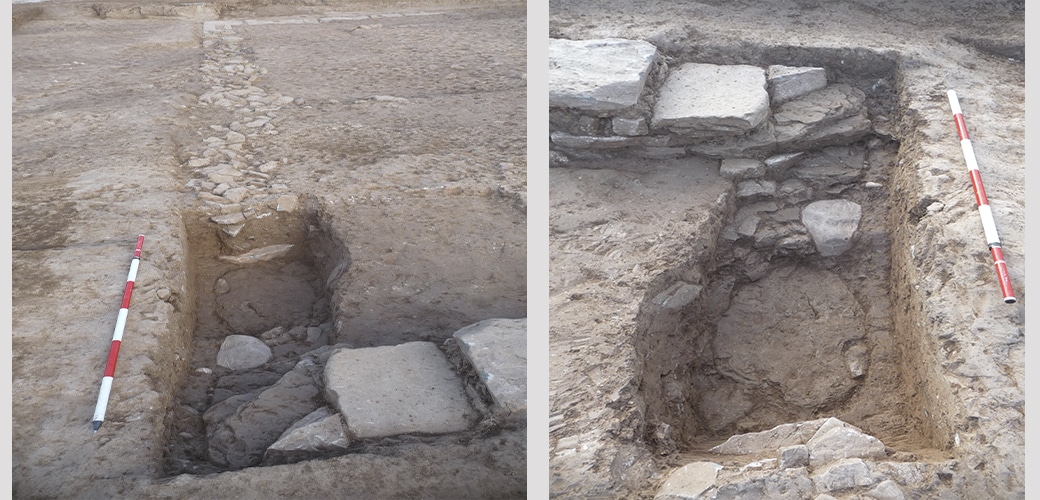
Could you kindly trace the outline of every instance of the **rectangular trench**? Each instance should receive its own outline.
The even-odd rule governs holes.
[[[784,170],[773,170],[764,177],[782,188],[776,197],[740,191],[738,180],[726,201],[718,205],[721,221],[713,248],[681,268],[669,270],[651,288],[641,309],[635,348],[643,362],[638,370],[640,404],[645,404],[644,441],[659,453],[700,456],[732,435],[766,430],[782,424],[835,416],[874,435],[904,458],[940,457],[950,444],[936,438],[943,423],[929,420],[928,405],[913,382],[930,356],[922,351],[921,331],[896,323],[892,290],[902,285],[892,282],[891,251],[907,244],[893,240],[897,228],[928,212],[927,202],[912,208],[910,216],[893,209],[914,196],[893,172],[904,163],[894,125],[899,120],[896,64],[892,56],[863,50],[831,51],[784,47],[760,49],[755,56],[704,47],[670,55],[676,59],[695,58],[698,62],[826,67],[830,83],[846,83],[864,92],[875,132],[854,142],[802,149]],[[840,212],[846,205],[820,205],[820,201],[854,203],[859,214],[855,234],[839,249],[822,249],[804,224],[811,204],[824,213]],[[681,308],[662,307],[662,302],[681,294],[687,285],[673,277],[692,274],[701,278],[693,285],[697,297]]]

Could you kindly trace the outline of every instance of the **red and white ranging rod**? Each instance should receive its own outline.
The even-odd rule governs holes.
[[[96,433],[104,421],[110,394],[123,333],[128,314],[128,310],[141,255],[145,235],[139,235],[130,268],[116,324],[98,399],[93,418],[93,432]]]
[[[991,209],[989,205],[976,159],[956,93],[953,89],[948,91],[948,96],[956,124],[959,139],[968,168],[986,239],[995,264],[998,280],[1005,303],[1011,304],[1017,301],[1014,295],[1008,271],[997,232]]]

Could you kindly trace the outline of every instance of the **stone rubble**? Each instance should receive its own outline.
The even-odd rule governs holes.
[[[458,330],[455,340],[492,396],[496,407],[489,411],[473,397],[482,391],[468,389],[437,346],[427,341],[359,349],[347,344],[329,345],[330,322],[317,326],[273,327],[256,336],[229,335],[218,355],[218,375],[211,406],[204,412],[210,460],[231,469],[262,465],[276,465],[347,452],[355,442],[409,434],[432,435],[469,431],[481,418],[520,422],[526,421],[526,318],[516,319],[489,319]]]
[[[271,24],[307,24],[371,21],[391,17],[444,15],[440,12],[415,12],[402,13],[380,13],[250,20],[216,20],[203,22],[202,32],[205,57],[200,69],[208,89],[196,98],[200,107],[225,109],[231,112],[227,122],[211,124],[199,131],[204,137],[201,150],[186,152],[188,157],[180,165],[191,173],[187,185],[207,209],[219,213],[211,217],[212,222],[222,227],[225,233],[233,237],[238,235],[249,220],[263,216],[268,209],[291,212],[298,210],[299,202],[279,177],[278,172],[293,168],[288,158],[267,158],[261,146],[267,138],[279,134],[280,112],[283,108],[306,105],[302,99],[276,92],[269,92],[262,87],[263,77],[268,72],[242,44],[243,38],[235,34],[235,27]],[[396,97],[374,96],[373,100],[401,100]],[[380,24],[363,24],[358,29],[375,29]]]
[[[551,166],[608,159],[624,155],[646,158],[674,158],[704,156],[719,159],[719,174],[734,181],[738,208],[764,201],[776,201],[781,209],[809,210],[803,217],[791,217],[789,212],[743,214],[724,230],[725,239],[750,244],[758,255],[747,258],[768,261],[775,255],[838,257],[855,243],[859,220],[858,205],[840,197],[853,186],[863,186],[864,150],[847,146],[863,139],[872,131],[863,92],[843,83],[828,83],[825,69],[816,67],[725,65],[687,63],[669,69],[649,42],[617,39],[574,41],[553,39],[550,67],[551,93],[550,126]],[[820,208],[844,207],[840,215],[820,217]],[[618,99],[619,82],[629,82],[624,88],[625,99]],[[623,50],[640,57],[610,57]]]
[[[780,425],[766,431],[733,436],[709,451],[721,455],[740,455],[757,457],[755,461],[738,465],[725,465],[703,461],[689,463],[670,472],[655,496],[655,500],[745,498],[812,499],[839,498],[902,499],[911,491],[930,492],[956,462],[933,464],[901,462],[885,462],[887,456],[884,444],[859,429],[836,418],[823,419]]]

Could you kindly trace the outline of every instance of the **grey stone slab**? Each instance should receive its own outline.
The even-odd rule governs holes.
[[[880,440],[842,422],[842,425],[827,429],[823,427],[806,443],[809,453],[809,465],[815,469],[840,459],[851,458],[885,459],[886,455],[885,448]]]
[[[710,462],[693,462],[671,472],[654,497],[654,500],[690,500],[701,498],[701,494],[714,486],[716,481],[718,472],[723,466]]]
[[[411,433],[440,434],[461,431],[469,428],[476,416],[464,392],[461,382],[451,369],[445,356],[434,344],[427,342],[412,342],[398,345],[355,349],[340,349],[329,357],[324,372],[327,401],[342,414],[352,435],[361,438],[380,437]]]
[[[550,133],[550,140],[556,145],[561,147],[579,149],[616,149],[643,145],[645,142],[643,137],[617,136],[577,136],[558,131]]]
[[[687,63],[671,71],[660,91],[655,107],[652,122],[655,128],[674,127],[711,131],[721,134],[742,134],[757,127],[769,117],[770,105],[764,69],[747,65],[718,65],[694,63]]]
[[[642,117],[634,118],[614,117],[611,122],[612,129],[615,134],[623,136],[639,136],[649,134],[649,128],[645,118]]]
[[[512,417],[526,418],[527,398],[526,384],[527,370],[527,319],[490,319],[462,328],[454,333],[454,337],[466,357],[473,366],[493,397],[499,410]]]
[[[723,443],[714,447],[710,451],[721,454],[753,454],[773,451],[786,446],[803,445],[817,432],[827,419],[817,419],[817,420],[779,425],[769,430],[732,436]]]
[[[780,104],[822,88],[827,85],[826,71],[822,68],[816,67],[796,67],[773,65],[767,69],[767,79],[773,104]]]
[[[549,99],[551,107],[563,107],[594,111],[613,111],[627,108],[636,104],[642,92],[657,50],[655,46],[645,41],[611,38],[605,39],[575,41],[562,39],[549,39]]]
[[[322,407],[302,418],[286,430],[266,451],[264,461],[273,463],[296,460],[321,453],[345,450],[350,446],[350,440],[340,415],[326,407]]]
[[[874,481],[867,465],[861,458],[850,458],[834,462],[816,471],[812,476],[815,489],[818,493],[826,493],[873,485]]]
[[[765,174],[766,170],[765,165],[762,161],[752,158],[726,158],[721,161],[720,168],[720,175],[727,179],[741,180],[759,177]]]

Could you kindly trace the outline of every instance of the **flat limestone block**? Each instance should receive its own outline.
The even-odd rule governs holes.
[[[775,65],[768,67],[767,75],[768,84],[771,90],[773,104],[780,104],[823,88],[827,85],[826,73],[824,68],[814,67],[794,67]]]
[[[765,72],[762,68],[746,65],[722,65],[687,63],[677,68],[670,73],[659,93],[659,97],[654,109],[653,124],[655,128],[666,127],[715,132],[721,134],[740,134],[758,127],[768,117],[770,100],[767,90]]]
[[[463,328],[453,334],[463,353],[473,366],[493,397],[498,407],[512,416],[526,418],[527,393],[526,388],[527,364],[527,318],[519,319],[488,319]]]
[[[549,39],[549,106],[581,109],[591,111],[610,111],[624,109],[636,104],[642,92],[656,53],[656,46],[644,41],[611,38],[605,39],[572,41],[564,39]]]
[[[654,500],[692,500],[703,497],[699,496],[715,485],[718,472],[723,466],[709,462],[693,462],[673,471],[668,475],[664,483],[654,497]]]
[[[427,342],[411,342],[398,345],[356,349],[340,349],[329,357],[325,368],[326,400],[343,415],[352,435],[358,438],[382,437],[409,433],[442,434],[466,430],[477,417],[476,411],[471,407],[461,382],[450,367],[445,356],[434,344]]]

